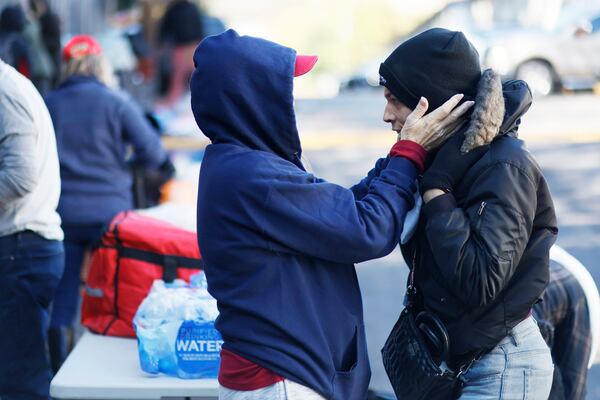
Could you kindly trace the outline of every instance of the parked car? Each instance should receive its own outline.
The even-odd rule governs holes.
[[[397,40],[377,57],[367,61],[359,66],[351,73],[341,78],[340,92],[359,89],[370,88],[375,88],[379,86],[379,66],[398,45],[409,38],[432,27],[442,27],[453,30],[459,30],[465,32],[471,40],[471,36],[467,32],[474,31],[477,27],[482,25],[473,17],[473,5],[471,1],[464,0],[450,3],[446,5],[442,9],[420,24],[407,35]]]
[[[527,80],[535,95],[545,95],[558,91],[563,88],[573,90],[591,89],[600,78],[600,9],[594,13],[572,16],[551,30],[518,28],[498,29],[477,33],[474,43],[478,44],[483,66],[493,68],[505,77]]]
[[[378,86],[378,66],[396,46],[406,39],[434,26],[462,30],[480,53],[482,68],[491,67],[501,74],[504,79],[522,79],[527,81],[535,95],[542,96],[565,89],[574,90],[591,90],[600,79],[600,5],[593,8],[577,6],[562,8],[556,22],[551,24],[552,27],[523,27],[513,23],[505,24],[500,27],[481,29],[481,24],[472,23],[466,16],[469,9],[465,2],[453,3],[397,42],[383,55],[366,63],[342,81],[340,90]]]

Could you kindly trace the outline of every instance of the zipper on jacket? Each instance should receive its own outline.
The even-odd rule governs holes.
[[[482,201],[477,211],[477,219],[475,229],[478,231],[480,231],[482,223],[483,218],[482,215],[484,212],[486,205],[487,207],[487,202],[483,201]]]
[[[481,216],[487,204],[485,201],[482,201],[478,210],[477,213],[478,216]]]

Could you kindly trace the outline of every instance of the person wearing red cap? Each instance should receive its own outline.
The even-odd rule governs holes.
[[[387,158],[379,163],[377,170],[351,189],[346,189],[308,173],[301,161],[302,152],[293,103],[293,78],[308,72],[318,59],[314,56],[298,56],[292,49],[261,39],[240,35],[230,30],[222,34],[206,38],[197,48],[194,57],[195,69],[191,81],[192,109],[199,128],[213,143],[206,148],[200,171],[197,214],[198,244],[204,260],[209,292],[216,298],[220,313],[215,325],[224,338],[219,378],[221,399],[309,399],[365,400],[370,377],[360,293],[354,263],[385,256],[397,246],[407,211],[412,208],[415,178],[424,167],[427,152],[440,144],[455,127],[459,117],[470,107],[469,103],[455,108],[462,96],[455,96],[440,108],[423,117],[427,109],[425,102],[409,115]]]
[[[100,45],[93,37],[86,35],[76,35],[71,39],[63,49],[62,56],[64,65],[63,80],[75,75],[83,75],[99,77],[103,77],[107,72],[102,69],[106,67],[105,61],[101,56],[102,51]]]
[[[156,133],[144,117],[141,111],[119,92],[105,85],[110,75],[99,44],[93,37],[81,35],[72,38],[65,47],[63,53],[64,64],[63,80],[59,87],[48,95],[46,102],[55,127],[60,165],[62,191],[58,207],[65,233],[65,271],[58,288],[51,318],[49,336],[49,346],[53,370],[57,371],[68,353],[70,345],[67,341],[77,310],[79,296],[80,270],[84,254],[100,237],[104,227],[118,212],[133,208],[132,175],[128,162],[128,148],[133,148],[136,165],[163,171],[174,171]]]

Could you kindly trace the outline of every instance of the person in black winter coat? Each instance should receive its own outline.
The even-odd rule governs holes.
[[[528,85],[522,81],[511,81],[501,84],[499,76],[491,70],[481,72],[478,54],[462,33],[434,28],[412,38],[398,47],[381,65],[380,72],[382,84],[398,104],[411,110],[424,95],[434,107],[453,93],[465,93],[464,100],[475,100],[474,112],[438,152],[419,183],[423,204],[418,221],[409,235],[403,236],[401,246],[404,257],[411,270],[410,290],[416,293],[416,309],[435,315],[445,326],[449,335],[448,366],[456,372],[463,370],[467,383],[460,399],[499,398],[518,398],[547,399],[552,382],[553,367],[550,353],[531,314],[532,307],[540,297],[549,280],[549,250],[557,236],[557,224],[550,192],[540,168],[517,135],[520,119],[530,107],[532,99]],[[397,129],[401,124],[387,108],[384,119]]]

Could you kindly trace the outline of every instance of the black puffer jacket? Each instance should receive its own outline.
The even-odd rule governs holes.
[[[424,206],[416,233],[402,249],[405,259],[411,268],[415,267],[415,282],[422,308],[438,315],[447,326],[450,336],[452,364],[456,367],[481,350],[491,350],[518,323],[527,317],[533,304],[540,298],[549,278],[549,250],[556,238],[557,226],[552,199],[541,169],[516,134],[520,118],[528,109],[531,103],[531,93],[523,81],[511,81],[503,85],[506,112],[498,135],[493,141],[488,152],[469,170],[453,193],[440,196]],[[475,109],[470,124],[485,125],[493,112]],[[503,96],[498,89],[496,95]]]

